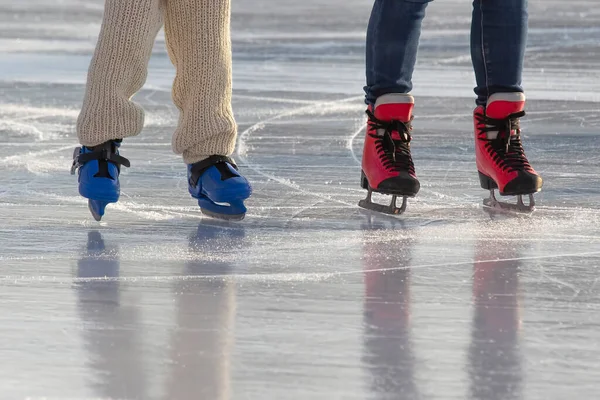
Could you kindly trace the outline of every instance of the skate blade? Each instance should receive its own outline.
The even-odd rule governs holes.
[[[527,206],[523,201],[523,195],[517,195],[517,204],[502,202],[497,200],[495,196],[493,189],[490,193],[490,197],[483,201],[483,205],[489,209],[499,211],[513,212],[523,214],[530,214],[535,211],[535,202],[533,194],[528,195],[529,199],[529,203]]]
[[[239,214],[227,214],[219,213],[208,210],[204,208],[201,208],[201,212],[205,215],[212,218],[220,220],[229,221],[241,221],[245,218],[246,214],[245,213]]]
[[[98,222],[100,222],[105,212],[105,208],[109,203],[108,202],[93,200],[88,200],[88,207],[94,219]]]
[[[369,189],[368,193],[367,198],[359,201],[358,205],[362,208],[373,211],[386,214],[393,215],[399,215],[403,214],[406,210],[407,206],[407,197],[405,196],[402,197],[402,205],[399,207],[396,206],[396,201],[398,196],[394,195],[392,197],[391,203],[388,205],[377,204],[372,202],[372,189]]]
[[[227,203],[217,203],[212,201],[206,197],[202,196],[198,198],[198,204],[203,214],[209,217],[221,220],[230,221],[239,221],[244,220],[247,210],[242,201],[238,200]]]

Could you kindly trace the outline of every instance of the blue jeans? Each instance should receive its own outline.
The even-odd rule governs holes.
[[[475,90],[478,105],[484,105],[491,94],[502,92],[522,92],[521,82],[524,54],[526,45],[528,16],[527,9],[527,0],[474,0],[471,31],[471,56],[477,83]],[[431,0],[375,0],[367,33],[366,71],[367,83],[365,88],[367,104],[374,104],[379,96],[390,93],[409,93],[412,89],[412,76],[415,66],[422,22],[427,5]]]

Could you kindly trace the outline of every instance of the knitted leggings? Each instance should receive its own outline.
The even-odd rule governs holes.
[[[231,88],[232,82],[230,28],[230,0],[106,0],[104,17],[98,43],[89,69],[86,92],[82,110],[77,123],[77,131],[80,144],[87,146],[95,146],[113,139],[121,139],[139,134],[143,127],[144,111],[130,99],[143,85],[147,76],[147,68],[155,38],[164,20],[166,38],[169,55],[177,71],[172,93],[174,102],[180,111],[179,123],[172,140],[174,153],[183,154],[184,162],[191,164],[212,155],[229,155],[234,151],[237,129],[231,107]]]

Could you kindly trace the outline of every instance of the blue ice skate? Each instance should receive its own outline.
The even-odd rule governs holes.
[[[251,187],[248,181],[240,175],[234,162],[231,158],[224,156],[212,156],[207,159],[194,164],[188,165],[188,177],[189,193],[197,200],[203,214],[215,218],[227,220],[242,220],[245,216],[247,210],[243,201],[251,195]]]
[[[88,199],[88,206],[95,220],[100,221],[105,211],[105,207],[111,203],[115,203],[119,200],[120,190],[119,180],[120,166],[130,167],[130,161],[119,155],[118,149],[121,142],[120,140],[113,140],[94,147],[87,147],[83,146],[75,149],[71,171],[73,176],[78,169],[79,192],[82,196]]]

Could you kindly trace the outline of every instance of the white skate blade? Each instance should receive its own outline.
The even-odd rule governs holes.
[[[103,214],[104,216],[106,206],[110,203],[101,201],[94,200],[88,200],[88,208],[92,215],[94,219],[98,222],[102,221]]]
[[[392,199],[390,205],[385,205],[374,203],[372,201],[372,191],[370,188],[366,198],[359,201],[359,207],[369,210],[381,213],[393,215],[399,215],[403,214],[406,210],[407,206],[407,197],[402,197],[402,205],[399,207],[396,206],[396,201],[398,196],[392,194]]]
[[[523,201],[523,195],[518,195],[516,204],[498,201],[495,196],[493,189],[490,193],[490,198],[484,199],[483,204],[487,209],[496,211],[505,212],[511,212],[525,214],[529,214],[535,211],[535,202],[533,194],[529,194],[529,203],[527,206]]]
[[[210,210],[204,209],[206,208],[201,208],[201,212],[205,215],[212,218],[219,220],[226,221],[241,221],[245,218],[246,214],[245,213],[239,214],[226,214],[214,212]]]

